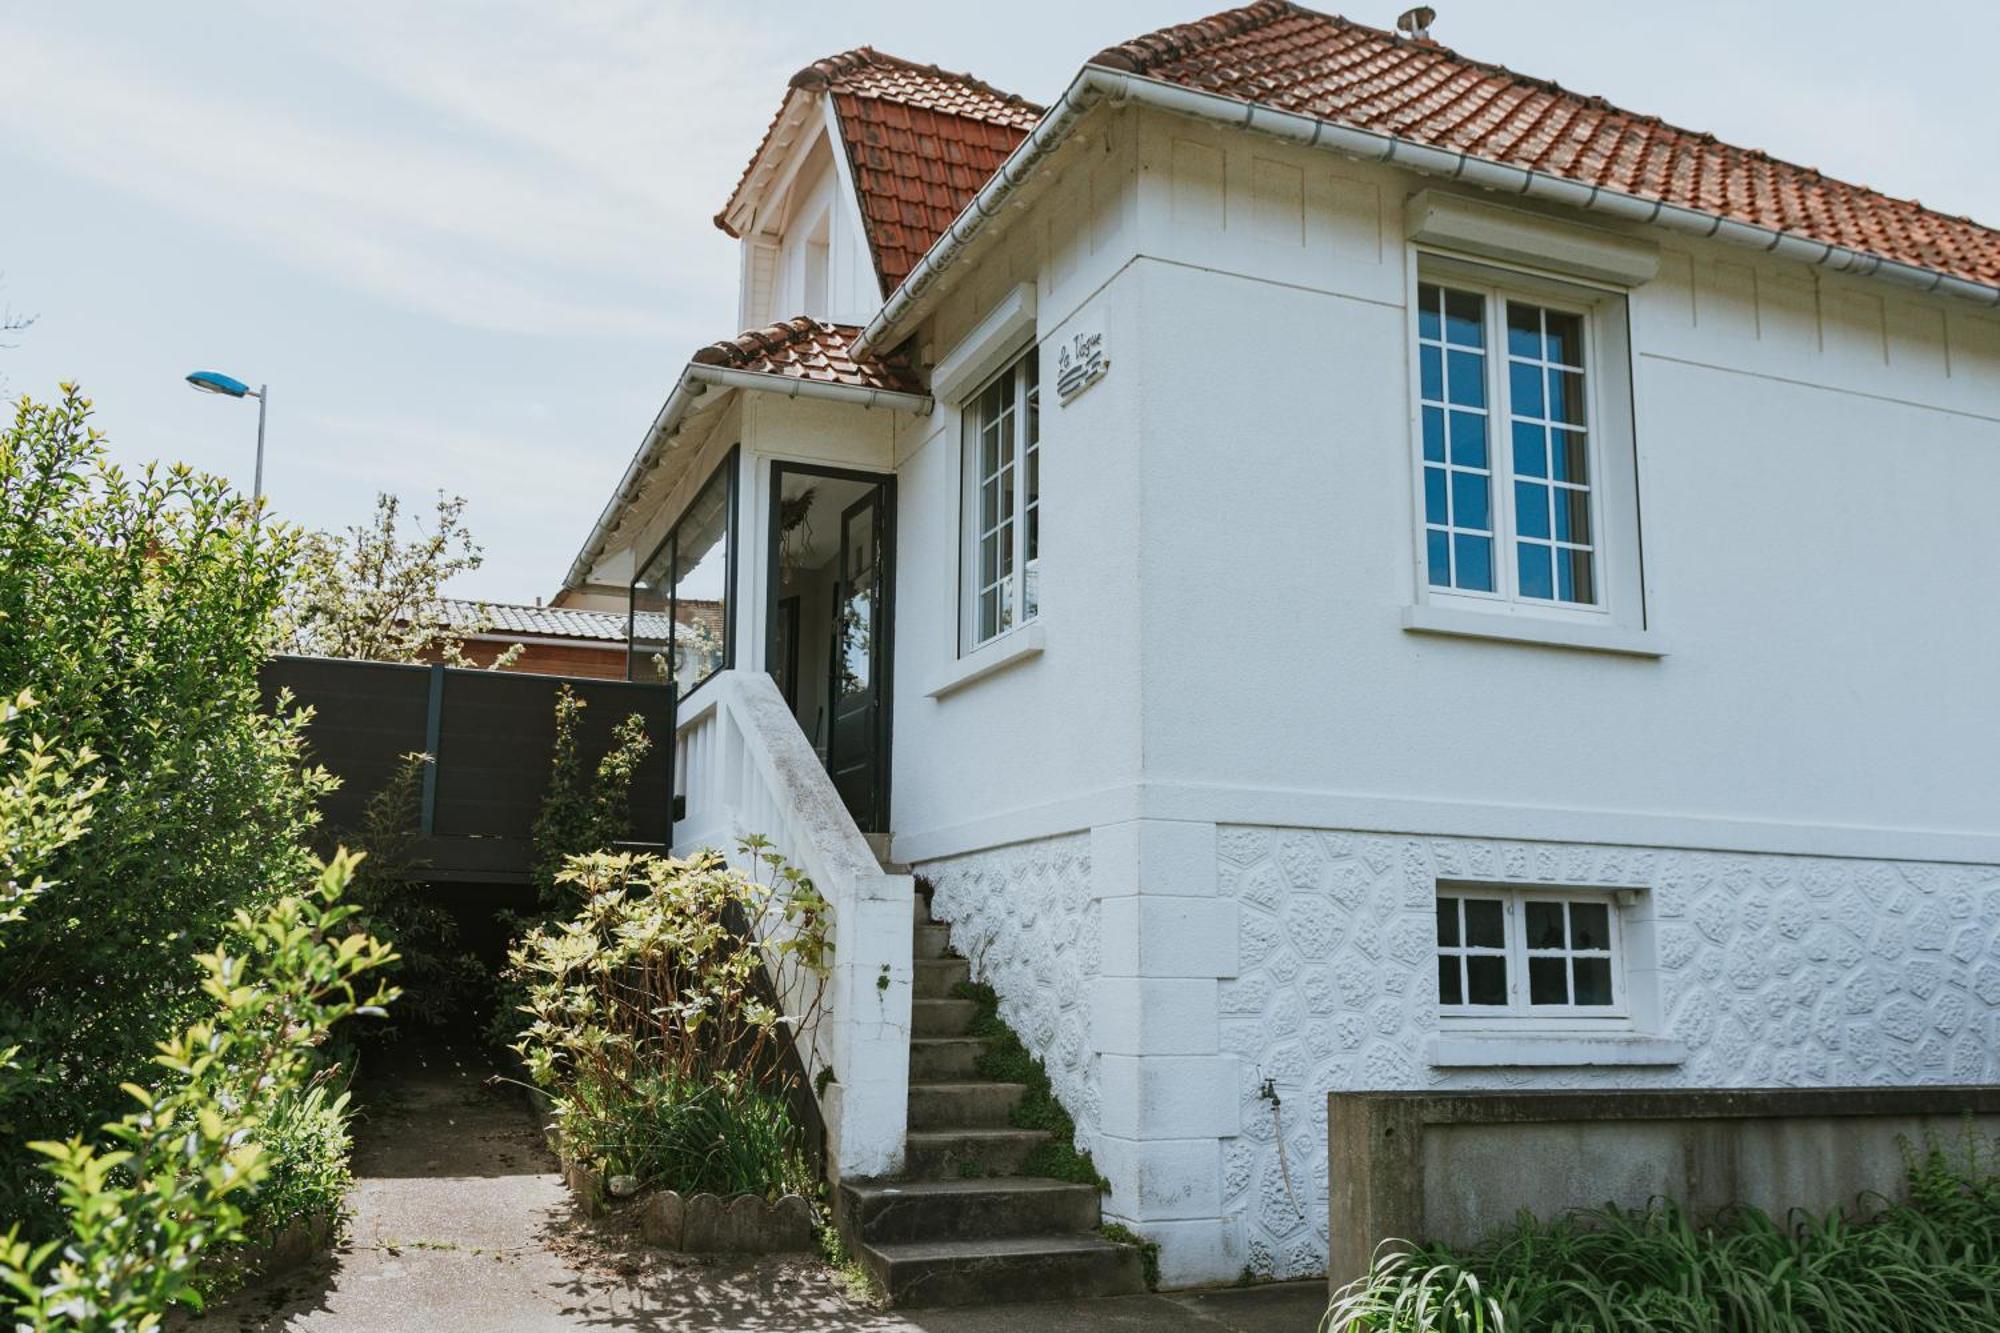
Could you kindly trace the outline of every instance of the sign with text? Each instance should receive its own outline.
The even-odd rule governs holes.
[[[1104,376],[1110,363],[1105,351],[1105,340],[1101,331],[1074,334],[1058,346],[1056,385],[1059,401],[1064,406]]]

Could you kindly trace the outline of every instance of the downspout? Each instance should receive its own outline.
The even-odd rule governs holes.
[[[789,398],[821,399],[869,409],[882,408],[923,416],[932,411],[933,401],[928,395],[807,380],[801,378],[692,362],[684,369],[668,399],[660,409],[565,576],[564,588],[580,586],[626,506],[635,501],[646,476],[659,465],[659,449],[695,402],[713,388],[735,389],[776,394]]]
[[[1082,116],[1102,101],[1127,102],[1262,133],[1359,160],[1384,163],[1426,175],[1461,181],[1494,192],[1515,194],[1776,255],[1807,264],[1887,281],[1909,290],[1937,293],[2000,308],[2000,288],[1763,226],[1739,222],[1679,206],[1408,140],[1099,66],[1086,65],[1047,114],[917,264],[857,339],[856,354],[869,352],[892,337],[924,292],[1006,206],[1033,168],[1068,137]]]

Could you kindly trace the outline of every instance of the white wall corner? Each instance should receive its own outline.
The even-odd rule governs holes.
[[[1140,1140],[1099,1133],[1092,1144],[1092,1160],[1112,1187],[1105,1212],[1136,1223],[1188,1219],[1218,1219],[1222,1213],[1221,1148],[1217,1138]]]
[[[1139,819],[1092,829],[1092,896],[1107,899],[1139,893],[1179,897],[1212,898],[1218,894],[1216,825],[1207,822]]]
[[[1211,1219],[1138,1223],[1134,1229],[1159,1246],[1160,1284],[1167,1289],[1210,1285],[1236,1280],[1249,1263],[1243,1219],[1240,1214]]]

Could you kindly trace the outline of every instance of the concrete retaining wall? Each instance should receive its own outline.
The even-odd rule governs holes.
[[[1632,1208],[1665,1196],[1704,1214],[1731,1204],[1750,1204],[1778,1216],[1799,1206],[1817,1211],[1853,1204],[1864,1192],[1899,1198],[1906,1192],[1903,1142],[1920,1143],[1927,1130],[1949,1146],[1970,1125],[1988,1136],[2000,1133],[2000,1085],[1915,1088],[1762,1089],[1719,1091],[1561,1092],[1462,1095],[1333,1093],[1328,1096],[1330,1281],[1336,1288],[1366,1270],[1376,1245],[1390,1237],[1468,1244],[1511,1222],[1524,1208],[1543,1218],[1611,1202]]]

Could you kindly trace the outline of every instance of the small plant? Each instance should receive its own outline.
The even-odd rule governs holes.
[[[1109,1241],[1134,1247],[1140,1254],[1144,1284],[1149,1291],[1157,1291],[1160,1283],[1160,1243],[1147,1239],[1120,1223],[1107,1223],[1100,1226],[1100,1234]]]
[[[953,997],[972,1000],[978,1007],[966,1031],[986,1043],[974,1067],[983,1079],[1022,1084],[1027,1090],[1010,1113],[1010,1123],[1017,1128],[1047,1131],[1049,1139],[1034,1149],[1022,1165],[1022,1174],[1090,1185],[1107,1192],[1111,1186],[1097,1171],[1089,1154],[1075,1147],[1075,1123],[1055,1095],[1043,1063],[1029,1052],[1018,1036],[998,1014],[998,996],[990,986],[962,981],[953,988]]]
[[[573,920],[532,929],[510,956],[513,979],[525,986],[527,1023],[515,1045],[534,1081],[551,1095],[565,1152],[610,1174],[631,1174],[645,1184],[684,1190],[776,1195],[810,1188],[803,1135],[788,1107],[799,1067],[788,1050],[791,1036],[812,1029],[829,961],[826,905],[808,881],[753,839],[743,849],[774,873],[764,881],[737,872],[712,853],[687,861],[626,854],[574,857],[558,878],[582,899]]]

